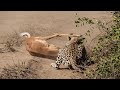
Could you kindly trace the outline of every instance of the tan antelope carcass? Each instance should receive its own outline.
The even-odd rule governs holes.
[[[25,37],[26,38],[25,47],[26,45],[26,50],[33,56],[49,57],[57,57],[57,55],[59,51],[60,48],[52,44],[47,43],[46,39],[47,40],[61,35],[57,34],[55,34],[50,36],[44,37],[35,37],[31,36],[28,32],[24,32],[20,34],[21,37]]]

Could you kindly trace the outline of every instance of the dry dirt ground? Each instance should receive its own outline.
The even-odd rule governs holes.
[[[6,39],[5,38],[4,36],[8,34],[12,34],[12,31],[16,30],[16,31],[21,29],[25,27],[25,25],[29,25],[30,24],[37,27],[38,28],[34,28],[37,29],[42,37],[43,36],[51,35],[54,33],[72,33],[70,32],[77,34],[85,34],[86,32],[89,28],[89,26],[87,26],[76,28],[74,23],[77,17],[76,18],[76,13],[78,13],[78,16],[81,17],[86,17],[99,19],[105,21],[110,20],[112,15],[105,11],[78,11],[80,12],[76,11],[0,11],[0,42],[1,42]],[[64,66],[61,66],[63,69],[58,70],[54,70],[56,69],[50,67],[50,63],[55,62],[55,60],[44,58],[38,57],[34,57],[30,55],[29,54],[26,50],[24,44],[23,46],[19,48],[19,52],[12,52],[0,53],[0,68],[1,68],[8,64],[11,65],[12,65],[15,63],[21,62],[23,61],[27,63],[29,61],[34,58],[34,59],[38,60],[36,62],[34,61],[32,65],[33,65],[34,68],[37,68],[38,74],[40,75],[41,79],[82,79],[86,78],[83,74],[75,72],[71,71],[73,70],[64,69],[64,68]],[[58,37],[50,40],[48,42],[56,45],[62,47],[66,43],[67,39],[66,37]],[[91,37],[87,38],[89,42],[92,38],[93,38],[97,36],[100,32],[98,29],[94,28],[92,34],[91,32]],[[0,44],[0,48],[4,47],[2,45],[2,44]],[[40,63],[37,63],[38,62]]]

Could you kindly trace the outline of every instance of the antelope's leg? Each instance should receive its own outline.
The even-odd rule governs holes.
[[[43,37],[44,40],[47,40],[51,39],[55,37],[68,36],[74,37],[78,37],[80,35],[75,35],[63,34],[59,34],[55,33],[54,35]]]
[[[43,37],[44,40],[48,40],[54,38],[55,37],[59,37],[57,36],[61,37],[60,36],[59,34],[54,34],[54,35]]]

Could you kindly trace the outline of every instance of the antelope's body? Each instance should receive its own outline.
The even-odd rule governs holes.
[[[59,47],[54,46],[56,45],[49,44],[44,40],[43,40],[39,37],[29,37],[31,38],[27,38],[26,41],[26,50],[31,53],[33,52],[34,53],[40,54],[48,56],[57,56],[59,49]]]
[[[26,40],[25,44],[26,48],[27,51],[32,55],[37,56],[41,55],[48,56],[57,56],[58,53],[60,48],[52,44],[47,43],[46,40],[51,38],[57,36],[57,35],[46,37],[31,37],[29,33],[22,33],[21,36],[26,36],[27,37]]]

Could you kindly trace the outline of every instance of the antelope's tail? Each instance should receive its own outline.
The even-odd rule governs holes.
[[[23,37],[30,38],[31,36],[28,32],[24,32],[20,34],[20,37]]]

